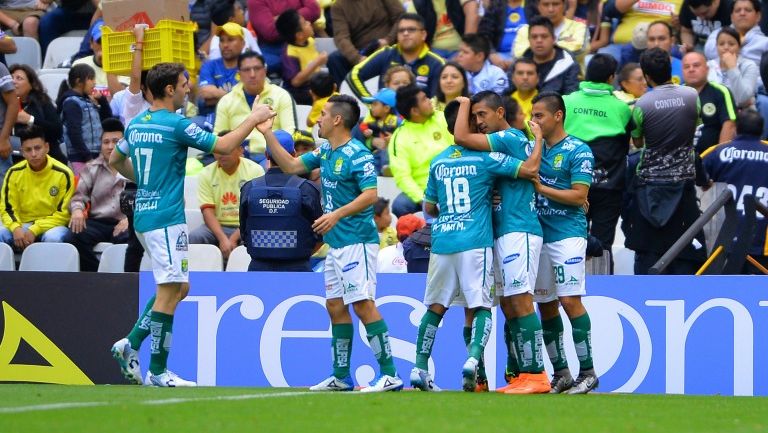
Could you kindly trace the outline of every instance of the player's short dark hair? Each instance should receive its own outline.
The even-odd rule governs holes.
[[[538,15],[532,18],[528,23],[529,27],[529,34],[530,36],[530,31],[533,27],[538,26],[545,27],[553,38],[555,37],[554,25],[550,19],[546,17]]]
[[[661,20],[657,20],[652,22],[648,25],[647,29],[650,29],[652,27],[657,25],[661,25],[665,27],[668,31],[669,36],[672,37],[674,36],[674,30],[672,26],[668,21]]]
[[[330,74],[326,72],[316,72],[309,77],[309,89],[318,97],[322,98],[331,96],[335,89],[335,82]]]
[[[479,34],[475,33],[466,33],[461,38],[462,42],[466,44],[474,53],[483,53],[486,59],[489,57],[491,49],[491,45],[487,38]]]
[[[287,9],[276,18],[275,25],[276,29],[281,38],[289,44],[295,44],[295,36],[301,29],[300,14],[294,9]]]
[[[378,197],[377,201],[375,202],[373,206],[374,210],[374,214],[377,216],[381,216],[385,209],[389,207],[389,205],[390,201],[385,198],[381,197]]]
[[[239,55],[237,63],[238,69],[241,68],[243,61],[248,60],[246,59],[254,58],[260,61],[265,68],[267,67],[264,57],[260,54],[249,49]]]
[[[552,91],[546,91],[539,94],[532,99],[532,104],[535,104],[539,102],[543,103],[548,111],[553,114],[557,112],[557,111],[561,111],[563,116],[562,121],[564,124],[566,114],[565,105],[564,101],[562,97],[559,93]]]
[[[714,1],[715,0],[688,0],[688,5],[691,9],[695,9],[700,7],[703,6],[711,6]]]
[[[327,101],[333,104],[330,111],[332,115],[341,115],[345,129],[350,130],[360,121],[360,108],[357,101],[354,97],[347,95],[333,95]]]
[[[640,64],[644,75],[648,76],[656,86],[669,82],[671,79],[671,61],[669,53],[657,47],[646,50],[643,52],[640,58]]]
[[[214,24],[218,26],[222,26],[228,22],[235,15],[234,8],[235,0],[218,0],[212,4],[210,8],[211,20]]]
[[[618,63],[614,57],[609,54],[598,53],[594,55],[587,65],[585,79],[588,81],[599,83],[609,83],[611,78],[615,73],[618,66]]]
[[[19,139],[22,144],[26,141],[39,138],[46,142],[45,136],[45,132],[41,126],[35,125],[28,125],[30,126],[25,126],[15,129],[15,134]]]
[[[405,119],[410,120],[411,114],[411,110],[418,105],[418,96],[420,93],[424,93],[424,90],[412,83],[411,85],[405,86],[398,89],[396,95],[396,106],[397,110]]]
[[[423,18],[419,15],[415,13],[405,13],[400,16],[400,17],[397,22],[399,26],[399,23],[405,20],[414,21],[418,22],[420,26],[423,30],[425,26],[425,22]]]
[[[450,134],[454,134],[455,125],[458,115],[460,104],[457,100],[452,100],[445,106],[444,111],[444,116],[447,124],[447,128]]]
[[[735,8],[736,4],[737,3],[741,1],[747,1],[751,3],[755,11],[759,13],[761,12],[761,2],[757,0],[733,0],[731,3],[730,12],[728,13],[732,14]]]
[[[516,68],[517,64],[525,64],[532,65],[536,67],[536,63],[531,58],[523,57],[518,57],[514,62],[511,69],[513,75]],[[535,68],[534,69],[538,76],[538,70]]]
[[[736,119],[736,130],[737,134],[742,135],[761,136],[762,134],[764,124],[764,120],[761,115],[756,111],[751,109],[747,109],[739,112]]]
[[[112,117],[104,119],[101,123],[103,132],[102,137],[104,133],[113,132],[119,132],[123,134],[125,130],[123,123],[119,119]]]
[[[513,125],[521,108],[517,100],[510,95],[506,95],[501,97],[505,112],[505,118],[508,124]]]
[[[730,36],[736,40],[740,47],[742,42],[741,36],[738,31],[737,31],[733,28],[729,26],[726,26],[721,28],[716,38],[717,39],[719,40],[720,36],[724,34]]]
[[[155,99],[162,99],[166,97],[165,92],[165,88],[169,85],[175,88],[178,83],[179,76],[185,71],[184,65],[179,63],[159,63],[151,68],[147,75],[147,87]]]
[[[502,97],[493,91],[485,90],[486,91],[481,91],[473,95],[470,100],[473,105],[477,103],[482,102],[494,111],[503,106]]]

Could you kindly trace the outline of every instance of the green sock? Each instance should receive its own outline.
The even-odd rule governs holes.
[[[127,338],[130,342],[131,348],[138,351],[142,343],[150,333],[150,313],[156,297],[153,295],[146,304],[144,310],[128,335]]]
[[[580,370],[592,369],[593,365],[591,341],[591,321],[588,312],[576,318],[571,318],[572,332],[576,353],[580,363]]]
[[[480,360],[484,352],[484,348],[489,338],[492,326],[492,316],[490,310],[478,309],[475,310],[472,326],[471,340],[470,344],[469,355],[474,358]]]
[[[345,323],[343,324],[336,324],[332,325],[332,338],[333,360],[333,375],[337,378],[342,379],[350,375],[350,365],[349,363],[351,355],[353,331],[353,325]]]
[[[150,316],[151,345],[150,352],[151,353],[149,370],[154,375],[158,375],[164,373],[167,367],[167,360],[171,346],[172,340],[172,335],[173,315],[166,314],[161,312],[151,311]]]
[[[564,350],[563,343],[563,324],[561,316],[559,314],[554,318],[542,321],[543,339],[546,349],[554,370],[556,372],[567,368],[567,361]]]
[[[507,361],[505,373],[510,373],[515,376],[519,376],[520,370],[518,359],[517,360],[516,344],[513,337],[517,332],[518,326],[516,317],[513,319],[509,319],[505,321],[504,332],[504,340],[507,350]]]
[[[517,352],[521,371],[527,373],[541,373],[544,369],[543,358],[542,353],[543,339],[541,323],[538,317],[534,312],[526,316],[517,318],[518,330],[516,340]]]
[[[415,366],[423,370],[428,370],[428,361],[431,355],[434,342],[438,328],[438,326],[443,317],[428,309],[423,316],[419,327],[416,345],[416,359]]]
[[[463,329],[463,336],[466,348],[469,353],[471,337],[471,327],[464,326]],[[484,359],[484,355],[479,359],[478,368],[478,377],[483,379],[487,379],[487,374],[485,368]]]
[[[365,325],[368,340],[375,356],[380,366],[381,373],[391,376],[395,376],[396,372],[390,346],[388,335],[388,329],[386,324],[383,319]]]

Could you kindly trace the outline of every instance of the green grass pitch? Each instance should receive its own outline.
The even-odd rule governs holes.
[[[368,395],[357,393],[310,393],[305,389],[216,388],[159,389],[150,387],[26,385],[0,384],[0,433],[51,432],[209,432],[458,432],[519,432],[534,433],[561,432],[617,433],[628,432],[768,432],[768,398],[752,397],[638,395],[617,394],[510,396],[493,393],[471,394],[458,392],[426,393],[414,391]]]

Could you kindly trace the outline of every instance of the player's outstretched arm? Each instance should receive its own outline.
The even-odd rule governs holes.
[[[223,154],[229,154],[241,144],[257,125],[278,115],[269,105],[259,103],[259,96],[257,95],[253,105],[252,110],[248,117],[235,129],[217,140],[214,149],[215,152]]]
[[[273,121],[273,116],[265,121],[258,124],[257,129],[264,135],[268,149],[272,158],[280,167],[285,173],[294,174],[302,174],[308,171],[300,159],[288,153],[280,144],[272,129]]]
[[[454,127],[454,139],[455,143],[466,148],[481,151],[490,151],[491,147],[488,138],[485,134],[477,133],[472,133],[469,126],[470,112],[470,99],[466,97],[460,96],[455,99],[460,103],[458,114]]]
[[[360,213],[365,209],[375,204],[378,199],[377,188],[371,188],[365,190],[356,198],[351,202],[331,212],[324,214],[313,223],[313,230],[319,234],[324,235],[333,228],[338,221],[343,218]]]
[[[544,185],[537,181],[538,182],[534,182],[536,191],[547,198],[566,205],[575,206],[584,206],[587,201],[589,186],[582,184],[572,184],[571,189],[561,190]]]
[[[522,164],[518,173],[518,177],[521,178],[530,180],[538,177],[542,154],[543,141],[541,127],[536,123],[529,120],[528,124],[535,141],[531,154]]]

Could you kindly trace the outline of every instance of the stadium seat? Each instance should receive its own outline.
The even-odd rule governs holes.
[[[35,38],[19,36],[12,38],[16,45],[17,49],[16,53],[12,54],[6,54],[6,65],[19,64],[25,64],[36,70],[40,69],[42,64],[41,55],[41,48],[39,43]]]
[[[82,40],[83,37],[87,34],[88,30],[86,29],[81,29],[77,30],[72,30],[68,31],[61,36],[68,37],[78,37]]]
[[[62,82],[68,80],[68,69],[58,69],[57,72],[47,72],[44,74],[40,74],[39,78],[46,92],[55,104],[58,93],[59,88]]]
[[[377,179],[377,193],[379,197],[382,197],[390,201],[390,206],[393,201],[400,193],[400,191],[392,177],[387,177],[379,176]]]
[[[635,252],[621,245],[614,245],[613,249],[614,269],[614,275],[634,275],[634,260]]]
[[[199,227],[204,225],[204,220],[200,209],[185,209],[185,217],[187,224],[189,232],[190,232]]]
[[[221,252],[217,246],[208,244],[189,244],[189,271],[210,271],[214,272],[223,271],[223,258]]]
[[[15,271],[15,255],[12,247],[4,243],[0,243],[0,271]]]
[[[311,105],[304,105],[296,104],[297,120],[297,128],[303,130],[307,129],[306,121],[311,111],[312,107]]]
[[[82,37],[74,36],[63,36],[55,39],[49,44],[43,64],[43,68],[57,68],[62,63],[67,60],[79,51],[80,45],[82,41]]]
[[[197,197],[198,181],[198,176],[186,176],[184,183],[184,192],[185,208],[191,209],[195,208],[199,206],[199,202]]]
[[[112,244],[102,252],[98,269],[98,272],[107,273],[120,273],[124,272],[125,258],[127,244]]]
[[[334,40],[331,36],[326,38],[315,38],[315,47],[319,53],[324,51],[329,55],[337,50]]]
[[[19,269],[21,271],[47,271],[70,272],[80,272],[79,258],[79,254],[77,250],[73,245],[66,243],[38,242],[30,245],[23,252]]]
[[[98,253],[102,253],[107,249],[114,244],[110,242],[99,242],[93,247],[93,251],[98,254]]]
[[[251,259],[247,251],[245,246],[242,245],[235,248],[230,254],[226,267],[226,272],[247,272]]]

